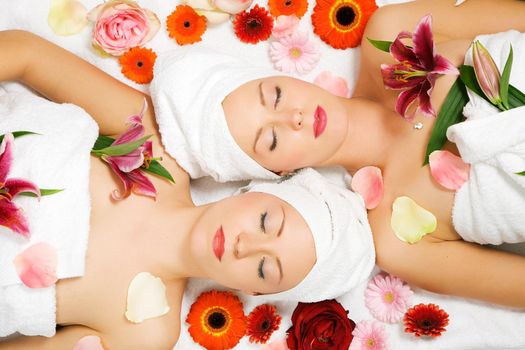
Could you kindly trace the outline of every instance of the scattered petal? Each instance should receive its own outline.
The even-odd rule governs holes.
[[[362,196],[364,200],[367,209],[373,209],[381,202],[383,195],[383,181],[381,169],[373,166],[367,166],[358,170],[353,176],[351,182],[351,188]]]
[[[465,2],[467,0],[456,0],[455,6],[458,6]]]
[[[78,341],[73,349],[74,350],[104,350],[101,343],[101,339],[97,336],[85,336]]]
[[[152,275],[147,272],[141,272],[135,276],[128,287],[127,308],[125,315],[128,320],[134,323],[140,323],[147,319],[158,317],[167,313],[171,309],[169,308],[166,296],[166,288],[161,279]]]
[[[346,79],[339,76],[334,75],[329,71],[322,71],[315,79],[313,83],[323,88],[333,94],[337,96],[345,97],[349,97],[349,90],[348,85]]]
[[[263,347],[259,349],[261,350],[287,350],[289,349],[287,345],[286,339],[284,337],[284,339],[273,341],[275,342],[270,343]]]
[[[55,34],[65,36],[79,33],[88,23],[87,14],[88,12],[86,8],[80,1],[72,0],[51,0],[50,9],[48,15],[48,24]]]
[[[465,182],[469,180],[470,165],[466,163],[459,157],[447,151],[436,150],[429,155],[429,164],[432,176],[439,184],[448,189],[453,190],[459,190]]]
[[[425,235],[434,231],[437,226],[437,221],[435,216],[430,212],[418,205],[415,201],[408,197],[407,196],[397,197],[393,204],[393,210],[391,220],[391,226],[397,237],[401,240],[412,244],[417,242]]]
[[[45,288],[54,284],[57,280],[56,272],[57,260],[57,254],[55,248],[44,242],[40,242],[29,247],[15,257],[14,262],[13,260],[17,272],[22,282],[29,288]]]
[[[279,39],[292,34],[296,29],[299,23],[299,18],[294,15],[287,16],[281,15],[276,18],[272,34],[275,38]]]
[[[254,0],[211,0],[211,1],[215,7],[216,7],[220,10],[225,12],[229,14],[236,14],[241,12],[249,8]]]

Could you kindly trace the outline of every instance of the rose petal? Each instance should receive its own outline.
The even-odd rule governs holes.
[[[14,136],[10,133],[5,135],[0,146],[0,189],[5,181],[10,170],[13,158],[12,151]]]
[[[469,179],[470,165],[466,163],[459,157],[450,152],[437,150],[431,153],[429,157],[429,164],[432,176],[439,184],[448,189],[453,190],[458,190]]]
[[[73,349],[74,350],[104,350],[104,349],[101,343],[101,339],[97,336],[85,336],[78,341]]]
[[[231,15],[228,13],[223,12],[216,10],[209,10],[195,9],[195,12],[200,15],[206,17],[207,22],[211,25],[220,24],[225,22],[229,20]]]
[[[241,12],[249,8],[254,0],[211,0],[211,3],[220,10],[230,14],[236,14]]]
[[[367,166],[358,170],[353,176],[351,182],[351,189],[359,193],[363,198],[367,209],[373,209],[380,203],[383,196],[383,182],[381,170],[379,168],[372,166]]]
[[[15,203],[10,200],[0,196],[0,225],[6,227],[10,229],[14,232],[19,234],[26,238],[30,237],[29,225],[22,209],[18,208]]]
[[[160,278],[154,276],[147,272],[141,272],[135,276],[128,287],[127,308],[125,315],[128,320],[134,323],[140,323],[147,319],[161,316],[167,313],[170,309],[167,302],[165,286]]]
[[[57,254],[55,248],[44,242],[40,242],[29,247],[15,257],[14,262],[13,260],[17,272],[22,282],[29,288],[45,288],[54,284],[57,280],[56,272],[57,260]]]
[[[460,5],[467,0],[456,0],[455,5],[455,6],[459,6]]]
[[[86,8],[81,2],[74,0],[51,0],[50,9],[48,15],[48,24],[55,34],[64,36],[79,33],[88,23],[87,14],[88,12]]]
[[[437,221],[435,216],[430,212],[420,206],[410,198],[405,196],[396,198],[393,204],[393,210],[391,220],[391,226],[397,237],[401,240],[412,244],[417,242],[425,235],[434,231],[437,226]]]
[[[274,341],[262,347],[260,350],[287,350],[289,349],[287,345],[286,339],[285,338],[283,339]]]
[[[341,77],[334,75],[329,71],[322,71],[315,79],[313,83],[323,88],[333,94],[337,96],[348,97],[349,91],[347,83],[345,79]]]

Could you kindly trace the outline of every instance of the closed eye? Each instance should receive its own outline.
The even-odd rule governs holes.
[[[265,224],[265,220],[266,218],[268,213],[266,212],[265,212],[261,214],[260,219],[260,224],[261,232],[262,230],[265,234],[266,232]]]
[[[276,109],[279,102],[280,102],[281,96],[281,90],[277,85],[275,88],[276,94],[276,98],[274,104],[274,109]]]
[[[269,149],[270,151],[274,151],[276,149],[277,143],[277,137],[275,131],[275,129],[272,129],[272,144],[271,144]]]
[[[265,258],[263,257],[259,263],[258,270],[258,274],[259,278],[264,279],[265,279],[263,268],[264,266]]]

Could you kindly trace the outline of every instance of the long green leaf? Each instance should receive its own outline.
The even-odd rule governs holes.
[[[468,101],[468,97],[465,86],[459,77],[452,86],[443,103],[442,107],[434,124],[426,151],[423,165],[428,164],[430,154],[434,151],[442,148],[446,141],[446,132],[448,127],[463,120],[462,109]]]
[[[465,65],[461,65],[459,69],[460,71],[460,77],[465,86],[481,97],[485,99],[488,103],[492,104],[486,96],[479,85],[476,77],[475,72],[472,66]]]
[[[141,167],[144,171],[157,175],[158,175],[165,178],[172,183],[175,183],[175,181],[171,175],[158,161],[154,160],[150,163],[150,164],[148,168]]]
[[[367,38],[368,41],[375,47],[381,50],[386,52],[390,52],[390,47],[392,43],[391,41],[374,40],[374,39]]]
[[[65,189],[40,189],[41,195],[42,196],[46,196],[61,192],[62,191]],[[37,197],[37,195],[31,192],[22,192],[18,194],[21,195],[31,197]]]
[[[92,150],[92,153],[98,156],[106,155],[113,156],[120,156],[128,154],[136,149],[142,145],[146,140],[153,135],[148,135],[136,141],[107,147],[97,150]]]
[[[518,107],[525,105],[525,94],[513,86],[509,84],[509,107],[510,109]]]
[[[99,135],[93,147],[93,150],[100,150],[107,147],[111,146],[111,145],[115,140],[116,139],[107,136],[101,135]]]
[[[521,172],[515,174],[522,176],[525,176],[525,171],[523,171]]]
[[[14,131],[16,132],[12,132],[14,138],[20,137],[26,135],[32,134],[41,135],[39,134],[34,132],[28,131]],[[5,134],[4,135],[0,135],[0,144],[3,141]]]
[[[509,55],[506,62],[501,78],[500,83],[500,94],[502,101],[503,105],[508,109],[509,107],[508,96],[509,84],[509,80],[512,66],[513,58],[513,51],[512,46],[511,44]]]

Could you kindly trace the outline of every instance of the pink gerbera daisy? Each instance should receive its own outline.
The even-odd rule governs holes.
[[[352,333],[354,337],[351,344],[349,350],[387,350],[387,336],[384,327],[378,323],[374,321],[360,321],[356,326]]]
[[[308,73],[316,66],[320,58],[320,53],[317,43],[310,38],[307,32],[303,31],[295,31],[293,34],[283,37],[278,41],[273,42],[270,47],[270,55],[276,68],[281,71],[287,73],[297,73],[301,75]]]
[[[384,322],[395,323],[401,320],[405,312],[410,305],[410,299],[413,294],[409,286],[404,284],[398,277],[387,275],[378,274],[370,281],[365,292],[365,303],[372,315],[377,319]]]

